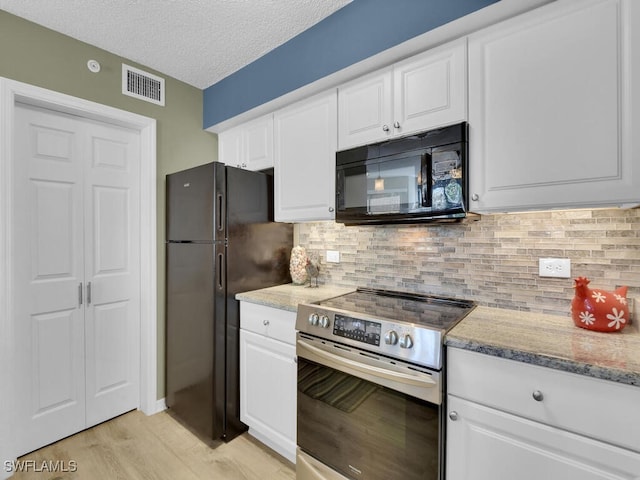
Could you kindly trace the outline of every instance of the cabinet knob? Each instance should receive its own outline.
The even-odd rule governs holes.
[[[383,124],[382,129],[384,132],[388,132],[389,131],[389,127],[388,125],[384,125]]]
[[[397,121],[395,121],[393,125],[395,127],[393,128],[399,129],[400,127],[400,123]]]
[[[539,402],[543,400],[544,397],[542,392],[538,390],[536,390],[532,393],[533,399]]]
[[[449,418],[453,421],[457,421],[459,417],[458,418],[458,413],[455,411],[453,411],[449,413]]]
[[[247,164],[246,163],[242,163],[242,168],[246,168],[247,166]]]
[[[265,320],[267,319],[263,320],[263,324],[264,326],[268,326],[270,322],[268,321],[270,320]]]
[[[479,200],[479,196],[478,194],[474,194],[471,196],[471,200],[473,201],[477,201]]]
[[[330,212],[334,212],[334,207],[328,207],[328,211]]]

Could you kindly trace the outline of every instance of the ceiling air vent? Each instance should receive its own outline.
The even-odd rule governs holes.
[[[123,94],[163,106],[165,105],[165,83],[164,79],[122,63],[122,92]]]

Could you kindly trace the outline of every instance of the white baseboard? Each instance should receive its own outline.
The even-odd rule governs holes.
[[[156,413],[158,413],[167,409],[165,398],[160,398],[162,399],[157,400],[156,405]]]
[[[150,411],[145,411],[141,409],[140,410],[148,416],[151,415],[161,412],[167,409],[166,403],[165,402],[165,398],[162,398],[157,400],[153,406],[153,409]]]

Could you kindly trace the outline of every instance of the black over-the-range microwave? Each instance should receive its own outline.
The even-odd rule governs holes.
[[[336,221],[347,225],[372,224],[414,223],[434,221],[458,221],[467,217],[468,196],[468,127],[466,122],[399,138],[337,152],[336,157]]]

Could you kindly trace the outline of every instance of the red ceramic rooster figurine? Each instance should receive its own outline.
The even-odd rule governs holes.
[[[571,305],[572,318],[575,324],[579,327],[604,332],[621,331],[629,321],[629,311],[626,296],[627,286],[618,287],[614,292],[588,288],[589,280],[585,277],[578,277],[575,281],[575,295]]]

